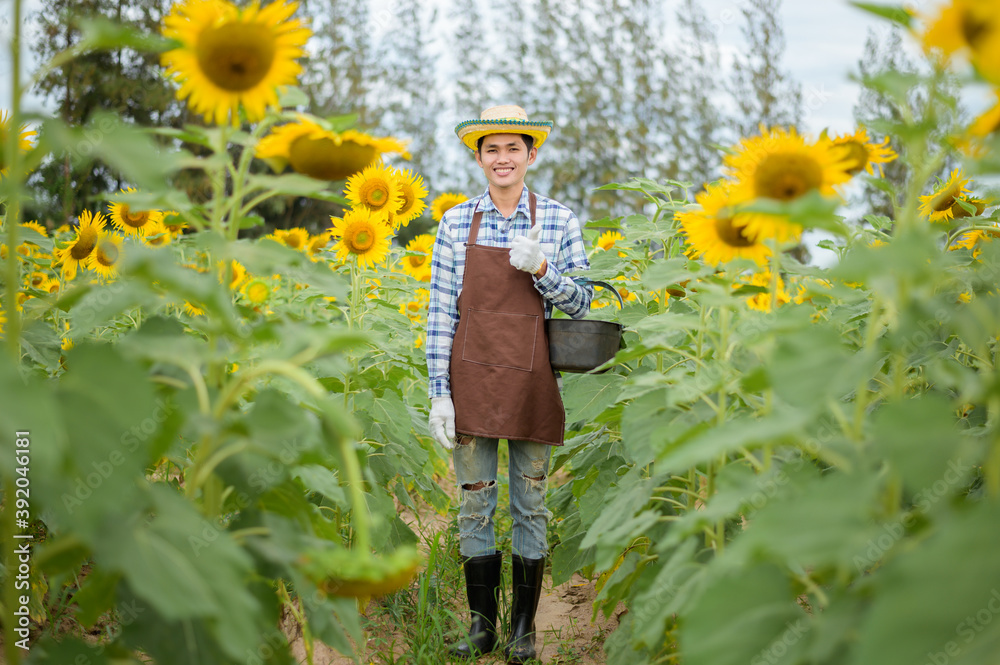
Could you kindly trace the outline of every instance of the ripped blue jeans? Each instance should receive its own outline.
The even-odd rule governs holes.
[[[497,478],[498,459],[497,455],[498,439],[459,435],[453,454],[456,476],[462,494],[458,520],[461,556],[468,557],[490,555],[496,552],[494,521],[498,495]],[[527,559],[538,559],[547,556],[547,526],[550,514],[544,504],[551,445],[522,441],[511,441],[508,446],[509,454],[509,481],[510,509],[513,522],[512,545],[513,553]]]

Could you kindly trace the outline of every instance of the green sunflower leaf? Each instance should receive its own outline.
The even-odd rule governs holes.
[[[887,19],[908,29],[911,27],[913,16],[905,7],[853,1],[849,4],[861,10],[880,17]]]

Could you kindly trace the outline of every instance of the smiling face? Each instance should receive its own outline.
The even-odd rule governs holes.
[[[494,134],[484,137],[480,148],[476,153],[477,162],[484,172],[492,190],[521,190],[528,165],[534,163],[538,148],[532,147],[529,151],[521,134]]]

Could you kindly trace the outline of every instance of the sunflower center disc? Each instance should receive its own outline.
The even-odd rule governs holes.
[[[97,232],[92,229],[81,230],[77,240],[72,246],[70,250],[70,255],[75,261],[80,261],[86,258],[95,249],[97,237]]]
[[[96,259],[102,266],[111,267],[117,262],[119,255],[119,250],[116,244],[112,242],[104,242],[97,248]]]
[[[792,200],[812,189],[818,188],[822,182],[822,171],[820,165],[811,157],[797,154],[775,153],[765,157],[757,168],[754,185],[757,196],[781,200]]]
[[[388,197],[388,192],[382,183],[368,183],[361,193],[362,201],[370,207],[374,209],[380,209],[386,204]]]
[[[345,141],[338,146],[329,138],[314,139],[307,136],[300,136],[292,141],[289,147],[289,163],[294,171],[319,179],[328,180],[343,180],[363,169],[374,161],[376,154],[374,146],[363,146],[351,141]]]
[[[120,212],[123,222],[129,227],[138,229],[143,227],[147,222],[149,218],[149,214],[148,211],[135,212],[130,210],[128,206],[123,204]]]
[[[744,227],[736,225],[732,217],[716,217],[715,224],[718,236],[722,242],[731,247],[747,247],[751,246],[755,243],[744,235]]]
[[[362,253],[370,249],[374,242],[374,236],[369,229],[358,229],[350,239],[349,244],[350,249],[354,254]]]
[[[953,186],[938,194],[932,203],[932,209],[936,212],[943,212],[956,205],[956,199],[962,188]]]
[[[409,257],[408,256],[410,264],[413,268],[417,268],[422,266],[426,261],[427,256],[418,256],[414,255]]]
[[[852,175],[859,173],[867,165],[869,157],[869,152],[867,148],[859,142],[852,140],[840,145],[842,145],[848,148],[847,159],[849,166],[846,171]]]
[[[199,38],[196,50],[199,66],[211,82],[223,90],[238,92],[250,90],[260,83],[269,73],[276,54],[275,38],[265,25],[242,23],[229,23],[218,27],[205,29]]]
[[[404,215],[412,208],[415,202],[415,195],[412,189],[408,185],[401,188],[402,194],[402,202],[398,211],[397,214]]]
[[[974,16],[972,10],[967,10],[961,14],[960,23],[960,30],[965,40],[971,47],[976,48],[980,40],[985,37],[989,29],[989,22],[977,16]]]

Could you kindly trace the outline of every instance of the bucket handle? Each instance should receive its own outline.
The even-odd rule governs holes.
[[[577,282],[580,283],[584,283],[594,285],[599,285],[611,291],[619,299],[620,309],[624,309],[624,302],[616,287],[606,281],[598,280],[594,280],[587,278],[583,278]]]

